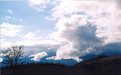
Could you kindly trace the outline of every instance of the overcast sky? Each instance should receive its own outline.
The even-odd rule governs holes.
[[[50,46],[58,46],[55,51],[56,51],[56,56],[53,56],[46,59],[50,60],[69,59],[73,59],[79,61],[83,60],[78,57],[83,56],[85,56],[84,55],[93,53],[98,55],[99,54],[105,52],[114,52],[121,53],[121,0],[4,0],[0,0],[0,16],[1,36],[1,49],[3,49],[9,47],[14,44],[21,45],[30,46],[32,47],[38,45],[50,45],[46,48],[48,49],[52,48]],[[41,52],[30,56],[36,56],[32,59],[36,60],[40,60],[39,59],[35,57],[39,56],[41,58],[48,55],[47,54],[46,52],[47,51],[43,52],[39,51]]]

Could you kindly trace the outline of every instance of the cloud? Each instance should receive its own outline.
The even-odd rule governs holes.
[[[45,52],[49,54],[47,55],[51,55],[52,53],[55,54],[57,49],[59,45],[55,45],[45,44],[35,44],[37,45],[27,46],[25,44],[24,49],[25,55],[29,56],[35,54],[42,52]]]
[[[75,48],[75,50],[72,46],[71,48],[71,45],[63,45],[65,46],[61,46],[58,50],[57,49],[56,56],[53,56],[45,59],[49,60],[53,60],[52,59],[56,60],[67,59],[73,59],[79,62],[83,60],[78,57],[79,52],[78,54],[79,51]]]
[[[7,39],[3,39],[1,36],[0,40],[1,46],[0,50],[4,50],[11,46],[11,43],[7,41],[5,40]]]
[[[98,45],[102,42],[101,41],[100,39],[96,37],[96,26],[91,24],[86,21],[86,17],[85,17],[82,15],[72,15],[71,17],[67,18],[64,17],[63,19],[59,20],[60,21],[56,24],[56,28],[59,30],[56,32],[53,33],[55,34],[52,33],[52,37],[54,35],[54,37],[52,38],[56,38],[54,39],[61,41],[59,42],[63,43],[61,47],[59,48],[58,49],[56,53],[56,58],[55,56],[54,60],[61,59],[73,59],[79,61],[79,57],[85,55],[85,54],[90,52],[88,51],[91,50],[90,48]]]
[[[50,39],[46,40],[42,40],[42,39],[37,40],[33,39],[34,40],[23,40],[19,41],[19,44],[22,45],[30,46],[37,45],[58,45],[58,42],[57,42],[53,40],[48,40]]]
[[[94,48],[96,50],[92,52],[94,52],[97,53],[98,52],[99,54],[103,54],[103,55],[120,55],[121,54],[121,42],[116,42],[116,43],[109,43],[101,46],[98,46]],[[100,51],[99,53],[98,51]],[[97,50],[99,50],[97,51]]]
[[[10,9],[8,9],[8,13],[12,13],[11,14],[14,12]]]
[[[1,25],[0,23],[1,29],[1,34],[2,36],[6,36],[10,37],[19,36],[21,31],[22,26],[20,25],[15,25],[8,23],[2,23]]]
[[[29,5],[39,11],[43,11],[46,7],[46,5],[51,1],[49,0],[27,0],[29,1]]]
[[[45,3],[50,2],[50,0],[29,0],[30,4],[32,5],[36,5],[47,4]]]
[[[0,52],[0,57],[5,56],[5,54],[1,53]]]
[[[11,19],[11,16],[5,16],[6,19]]]
[[[34,57],[30,60],[39,61],[40,61],[40,59],[48,55],[46,52],[39,52],[41,53],[34,54],[28,57]]]
[[[44,45],[42,44],[51,45],[56,45],[59,43],[57,41],[50,39],[44,37],[48,37],[46,36],[42,36],[40,31],[38,30],[36,30],[32,32],[30,31],[26,33],[22,33],[25,31],[23,31],[24,27],[23,25],[15,25],[8,23],[3,23],[0,25],[1,27],[1,39],[0,39],[2,44],[1,45],[1,49],[5,49],[9,47],[13,44],[20,45],[30,46],[37,45]],[[9,38],[12,40],[8,40]],[[6,39],[7,37],[8,39]]]
[[[51,20],[55,20],[57,21],[55,29],[55,31],[50,34],[49,35],[48,39],[42,39],[46,37],[42,37],[41,35],[38,31],[25,33],[26,34],[22,34],[22,38],[19,41],[20,44],[24,44],[29,46],[47,44],[45,45],[51,44],[49,45],[55,44],[53,45],[57,45],[60,47],[57,47],[56,56],[53,56],[46,59],[50,60],[54,60],[69,59],[73,59],[79,62],[83,60],[78,57],[84,56],[88,54],[99,54],[107,52],[119,52],[120,54],[121,48],[121,37],[121,11],[120,0],[114,1],[116,0],[105,0],[107,1],[101,0],[90,0],[86,1],[82,0],[57,0],[53,2],[52,2],[49,0],[29,0],[29,5],[39,11],[44,11],[42,10],[46,9],[48,4],[53,4],[55,7],[52,8],[51,13],[51,17],[53,18],[47,17],[45,18]],[[14,36],[18,35],[19,31],[19,27],[18,30],[15,25],[14,29],[16,30],[12,31],[11,27],[12,29],[14,25],[7,23],[4,24],[8,24],[8,26],[2,25],[4,34],[2,32],[2,35],[7,36]],[[37,61],[38,61],[43,57],[41,56],[48,55],[45,53],[38,53],[34,55],[31,56],[35,57],[31,59]],[[8,34],[7,34],[6,30],[9,31],[8,33],[12,32],[12,35]],[[2,39],[5,44],[6,39]]]
[[[23,19],[19,19],[20,22],[23,22]]]
[[[117,45],[115,43],[120,42],[121,42],[121,20],[121,10],[118,5],[117,1],[111,0],[112,1],[107,0],[107,1],[96,0],[92,1],[93,0],[88,1],[84,1],[68,0],[70,1],[59,0],[59,2],[52,10],[52,15],[51,15],[53,18],[58,20],[58,22],[56,24],[56,31],[51,34],[50,33],[50,37],[54,39],[59,41],[61,44],[61,46],[57,49],[56,56],[54,56],[47,59],[54,59],[54,60],[58,59],[77,58],[81,56],[83,56],[90,53],[97,54],[104,50],[107,51],[108,49],[110,50],[118,47],[117,51],[116,50],[114,51],[119,52],[121,50],[120,47],[118,46],[107,47],[108,44],[113,43],[113,45]],[[102,47],[101,50],[97,50],[96,47]],[[107,50],[103,48],[103,47],[107,48]],[[119,45],[121,46],[120,43]]]
[[[26,45],[26,46],[39,45],[44,45],[42,44],[51,45],[57,45],[59,43],[57,41],[50,39],[46,38],[48,39],[45,38],[49,36],[42,36],[40,31],[38,30],[33,31],[35,32],[27,32],[26,34],[22,34],[24,35],[22,36],[20,42],[19,40],[19,44]]]
[[[32,40],[36,40],[37,38],[37,40],[42,38],[43,37],[39,35],[38,32],[29,32],[23,36],[25,38],[32,41]]]
[[[4,61],[3,60],[3,58],[0,58],[0,62]]]

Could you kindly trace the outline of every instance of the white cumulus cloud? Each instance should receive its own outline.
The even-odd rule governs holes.
[[[94,54],[98,54],[101,52],[105,52],[109,51],[109,50],[113,52],[115,48],[117,48],[116,52],[121,52],[121,7],[120,2],[121,4],[121,0],[96,0],[86,0],[88,1],[82,0],[57,0],[53,2],[50,2],[50,0],[27,0],[29,1],[29,5],[38,10],[38,11],[42,11],[47,7],[48,3],[54,4],[55,7],[51,9],[51,14],[52,20],[57,20],[56,26],[55,28],[56,30],[50,34],[49,33],[49,38],[52,40],[43,40],[41,36],[38,33],[40,32],[28,32],[27,34],[23,34],[23,38],[22,41],[19,42],[22,44],[30,45],[41,44],[59,44],[59,46],[56,52],[56,56],[53,56],[46,59],[51,60],[69,59],[73,59],[79,62],[79,61],[82,61],[82,59],[78,58],[87,54],[93,53]],[[2,29],[2,35],[7,36],[15,36],[19,33],[21,26],[18,26],[12,25],[8,23],[3,23],[2,25],[1,23]],[[41,52],[30,56],[32,57],[33,56],[32,60],[38,61],[42,58],[48,55],[47,54],[46,52]],[[50,17],[46,17],[46,18],[51,20],[51,18]],[[2,39],[3,41],[6,39]],[[11,32],[6,32],[9,31]]]
[[[56,24],[56,31],[51,34],[50,33],[51,38],[52,38],[61,42],[61,46],[57,49],[56,56],[54,56],[47,59],[62,59],[78,57],[83,56],[92,52],[95,53],[96,51],[96,54],[102,52],[100,51],[95,49],[95,47],[99,47],[99,46],[103,47],[106,46],[111,43],[121,42],[121,9],[119,4],[118,1],[112,0],[111,1],[107,0],[106,1],[100,0],[90,0],[86,1],[82,0],[71,0],[67,1],[63,0],[59,0],[59,1],[56,6],[52,9],[52,16],[54,19],[58,19],[58,21]],[[119,48],[118,52],[120,50]],[[121,44],[117,44],[119,45]],[[115,47],[114,45],[113,47]],[[116,46],[118,47],[120,46]]]
[[[39,61],[40,61],[40,59],[48,55],[46,52],[39,52],[41,53],[34,54],[28,57],[34,57],[30,60]]]

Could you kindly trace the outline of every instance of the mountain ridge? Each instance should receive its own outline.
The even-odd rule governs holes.
[[[119,56],[98,56],[94,58],[81,62],[73,66],[68,66],[61,64],[51,64],[53,63],[47,64],[31,64],[33,65],[29,64],[21,65],[10,67],[2,68],[1,73],[2,71],[2,75],[28,75],[26,74],[31,75],[41,75],[39,74],[44,75],[120,75],[121,73],[121,55]]]

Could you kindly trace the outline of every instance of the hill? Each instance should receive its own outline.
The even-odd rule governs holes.
[[[92,59],[88,60],[87,60],[83,62],[77,64],[73,66],[71,66],[71,67],[60,64],[47,63],[45,64],[40,63],[36,64],[38,63],[34,64],[35,63],[31,64],[25,64],[16,66],[6,67],[1,69],[2,73],[2,75],[121,75],[121,56],[99,56]]]

